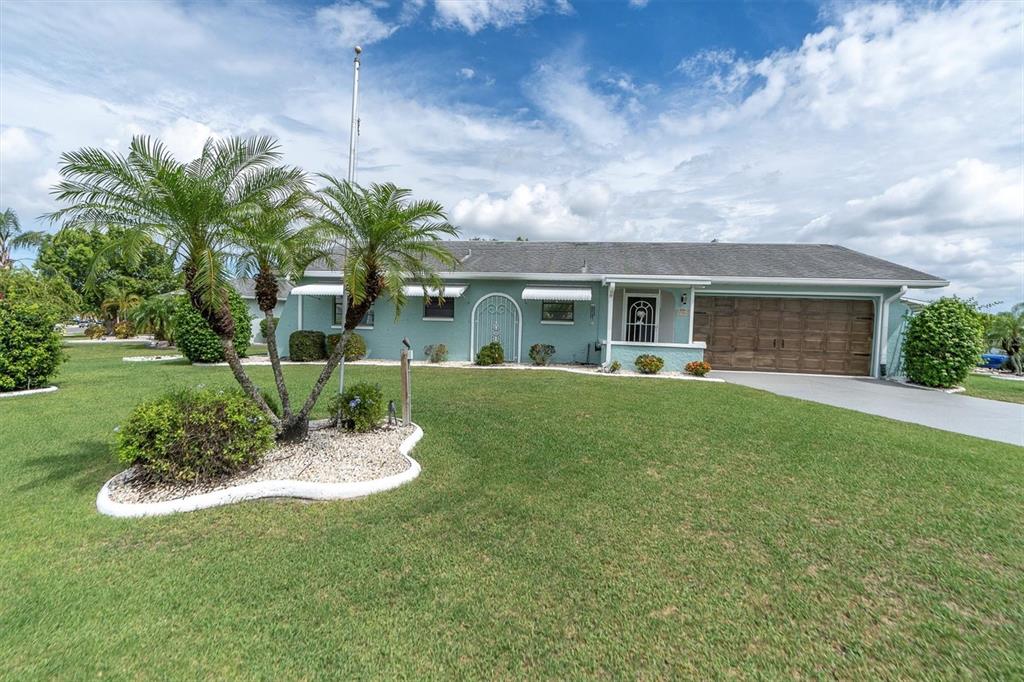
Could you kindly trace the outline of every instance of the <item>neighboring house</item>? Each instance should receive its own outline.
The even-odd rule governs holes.
[[[260,322],[265,319],[264,313],[260,310],[255,297],[253,279],[240,278],[233,281],[234,288],[245,301],[252,321],[252,343],[262,343],[266,341],[263,337],[260,330]],[[274,309],[274,316],[279,317],[292,287],[291,283],[283,282],[279,284],[277,298],[278,302]]]
[[[555,346],[555,362],[605,364],[615,360],[630,368],[638,354],[653,353],[665,359],[666,370],[679,371],[687,361],[706,359],[714,368],[854,375],[884,375],[888,358],[898,356],[900,349],[892,343],[907,307],[899,300],[908,288],[941,288],[949,283],[937,277],[839,246],[811,244],[528,242],[453,241],[446,244],[461,263],[455,271],[440,273],[446,283],[443,292],[425,291],[411,283],[407,288],[408,303],[396,320],[392,300],[378,300],[360,327],[371,358],[397,358],[406,337],[419,357],[426,345],[445,343],[451,360],[471,361],[481,346],[495,339],[502,343],[508,362],[529,362],[528,348],[536,342]],[[290,292],[280,315],[278,343],[287,350],[290,333],[300,329],[337,333],[342,329],[340,273],[336,264],[312,268]]]

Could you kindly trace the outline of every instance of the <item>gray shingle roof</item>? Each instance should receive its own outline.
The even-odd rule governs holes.
[[[477,273],[522,273],[657,276],[804,278],[811,279],[853,279],[945,283],[941,278],[837,245],[817,244],[698,243],[688,242],[584,242],[450,241],[445,244],[462,261],[458,271]]]
[[[232,281],[233,286],[242,298],[247,299],[255,299],[255,285],[254,280],[247,278],[238,278]],[[284,281],[280,281],[278,287],[277,299],[281,301],[287,300],[290,291],[293,285]]]

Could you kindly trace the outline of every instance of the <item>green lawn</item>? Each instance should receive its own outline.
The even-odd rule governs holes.
[[[995,378],[981,375],[972,374],[967,377],[964,383],[966,395],[982,398],[1019,403],[1024,403],[1024,381],[1014,381]]]
[[[0,543],[0,678],[135,678],[258,677],[267,678],[578,677],[1021,677],[1024,673],[1024,450],[724,384],[580,376],[556,372],[505,372],[420,368],[413,373],[417,418],[427,432],[414,454],[425,467],[419,479],[395,491],[345,503],[267,501],[146,520],[114,520],[95,513],[95,492],[118,469],[109,452],[115,428],[135,403],[177,384],[232,384],[228,369],[120,361],[139,349],[123,346],[72,346],[55,394],[0,401],[0,497],[4,504]],[[348,377],[381,381],[390,395],[397,393],[398,369],[357,366]],[[314,368],[285,367],[296,390],[313,382]],[[254,376],[268,384],[268,368],[255,368]]]

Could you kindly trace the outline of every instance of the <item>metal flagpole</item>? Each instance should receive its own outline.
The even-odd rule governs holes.
[[[348,171],[348,180],[350,184],[355,182],[356,153],[359,130],[358,105],[358,90],[359,84],[361,47],[356,45],[354,49],[353,76],[353,86]],[[346,323],[349,304],[349,289],[345,282],[343,267],[342,272],[342,282],[344,287],[342,297],[342,306],[343,310],[342,325]],[[343,345],[341,358],[339,364],[339,393],[343,393],[344,387],[345,361]],[[348,239],[346,238],[344,244],[344,253],[346,262],[348,257]],[[341,343],[344,344],[346,340],[345,331],[343,327]]]

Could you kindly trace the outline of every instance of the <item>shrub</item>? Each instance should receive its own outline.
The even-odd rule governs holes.
[[[613,360],[608,367],[608,373],[616,373],[620,371],[621,367],[621,363],[617,360]]]
[[[0,299],[0,391],[8,391],[35,388],[45,385],[65,358],[61,345],[61,337],[54,327],[59,318],[58,311],[42,304]]]
[[[219,339],[185,295],[177,300],[173,320],[174,337],[176,344],[182,352],[191,362],[204,363],[220,362],[224,360],[223,349]],[[244,300],[232,289],[229,293],[229,304],[235,327],[234,344],[239,357],[245,357],[251,338],[251,318]]]
[[[702,377],[709,373],[711,370],[711,365],[705,361],[693,361],[685,364],[685,371],[690,374],[695,376]]]
[[[115,324],[113,331],[116,338],[121,339],[128,339],[135,335],[135,329],[131,322],[127,321],[122,321]]]
[[[445,344],[436,344],[432,345],[429,345],[424,348],[424,353],[431,363],[439,363],[447,361],[448,357],[448,350]]]
[[[661,357],[649,354],[640,354],[635,360],[635,365],[638,371],[643,374],[657,374],[664,366],[664,361]]]
[[[101,324],[94,323],[87,326],[84,331],[85,336],[90,339],[98,339],[103,337],[106,333],[105,327]]]
[[[272,326],[268,327],[268,319],[265,317],[259,321],[259,328],[261,336],[265,340],[269,337],[272,330],[276,329],[279,318],[275,317],[272,318]]]
[[[364,359],[367,353],[367,349],[364,337],[355,332],[351,332],[348,339],[343,354],[345,361],[349,362]],[[326,337],[326,350],[327,356],[331,354],[342,337],[342,334],[331,334]]]
[[[529,356],[535,366],[546,366],[555,352],[555,346],[548,344],[538,344],[531,345],[529,352]]]
[[[273,446],[275,431],[261,410],[239,390],[185,389],[143,403],[134,409],[118,434],[117,455],[122,464],[138,467],[144,476],[150,480],[190,482],[213,480],[236,472],[256,462],[260,456]]]
[[[500,364],[504,363],[504,351],[499,341],[493,341],[481,348],[477,354],[475,362],[478,365],[486,366]]]
[[[342,394],[333,396],[329,404],[330,414],[339,416],[339,424],[343,428],[360,432],[367,432],[373,430],[385,416],[387,406],[380,385],[367,382],[358,382],[348,387]]]
[[[321,331],[299,330],[292,333],[289,338],[289,359],[296,362],[317,361],[326,359],[325,348],[325,336]]]
[[[910,318],[907,327],[903,347],[905,372],[909,380],[926,386],[943,387],[952,387],[962,382],[977,363],[984,346],[983,339],[984,323],[974,304],[955,297],[946,297],[933,302]]]

